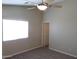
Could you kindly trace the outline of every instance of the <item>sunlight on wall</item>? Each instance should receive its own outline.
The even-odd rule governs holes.
[[[11,20],[3,19],[3,41],[16,40],[17,39],[24,38],[28,38],[28,21],[21,21]]]

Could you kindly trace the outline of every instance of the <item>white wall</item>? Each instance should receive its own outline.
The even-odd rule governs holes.
[[[3,42],[3,56],[10,55],[21,51],[26,50],[31,48],[40,46],[41,44],[41,29],[42,31],[41,27],[42,17],[42,13],[37,10],[27,10],[27,8],[26,7],[14,6],[3,6],[2,10],[3,12],[2,11],[3,14],[2,15],[3,19],[8,19],[19,20],[28,21],[29,23],[29,38],[25,39],[27,38],[23,39],[10,41]]]
[[[60,3],[58,3],[64,7],[62,8],[54,8],[52,7],[48,9],[48,10],[44,12],[44,22],[49,22],[50,27],[49,30],[49,48],[55,49],[66,52],[67,53],[71,54],[76,56],[77,52],[76,53],[77,49],[77,21],[76,17],[77,19],[76,11],[77,7],[76,9],[76,3],[77,5],[76,0],[64,0],[64,1]]]

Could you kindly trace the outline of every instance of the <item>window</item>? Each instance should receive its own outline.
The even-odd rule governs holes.
[[[28,21],[24,21],[12,20],[3,19],[3,41],[16,40],[17,39],[24,38],[28,38]]]

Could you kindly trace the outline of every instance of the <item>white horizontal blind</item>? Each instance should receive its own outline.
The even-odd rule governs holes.
[[[28,38],[28,21],[21,21],[11,20],[3,19],[3,41],[16,40],[17,39],[24,38]]]

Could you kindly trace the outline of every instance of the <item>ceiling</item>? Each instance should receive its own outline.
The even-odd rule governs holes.
[[[34,3],[36,3],[37,3],[37,4],[42,2],[42,0],[7,0],[2,0],[2,4],[5,5],[25,5],[23,6],[30,5],[35,5]],[[43,0],[44,1],[50,4],[53,2],[54,3],[64,1],[62,0]],[[27,2],[28,1],[35,2],[33,3],[24,4],[26,3],[24,2]]]

